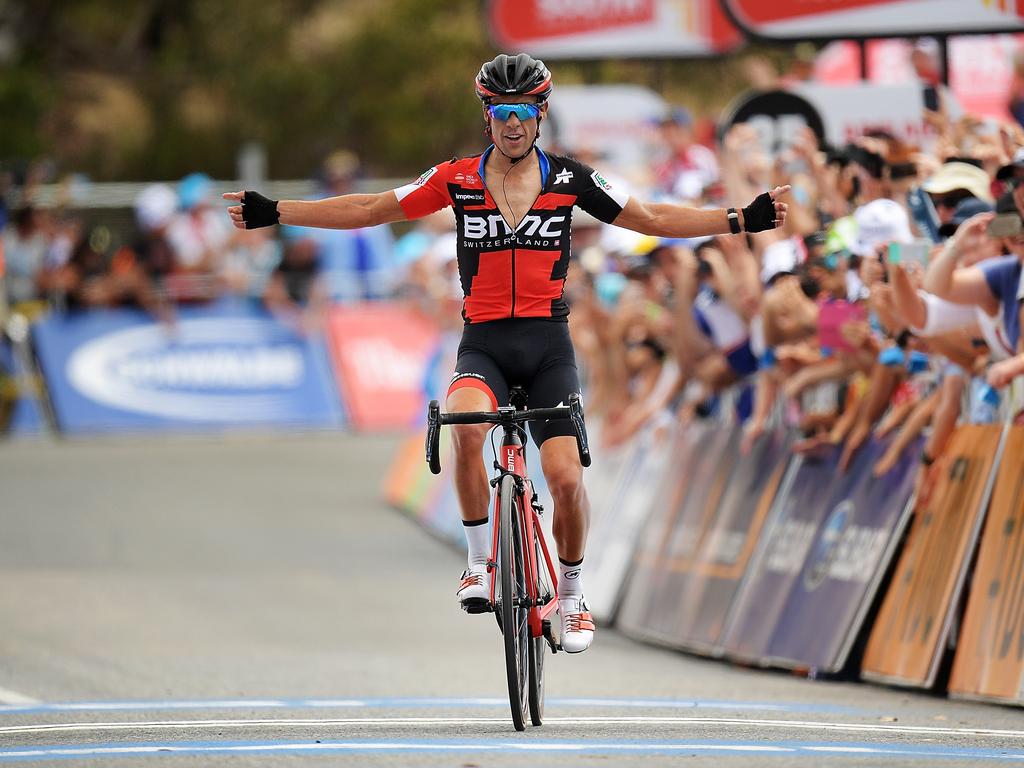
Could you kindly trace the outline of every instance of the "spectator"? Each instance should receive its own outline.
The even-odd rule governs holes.
[[[941,224],[949,223],[952,219],[957,205],[967,198],[975,198],[990,204],[994,202],[990,189],[991,181],[986,173],[980,168],[969,163],[958,161],[952,161],[944,164],[939,171],[925,182],[922,187],[932,198]]]
[[[183,178],[178,185],[179,210],[173,217],[168,225],[166,236],[174,254],[174,273],[166,279],[172,297],[179,301],[207,301],[219,295],[217,280],[224,254],[235,238],[233,229],[220,213],[211,207],[213,191],[212,180],[203,173],[193,173]]]
[[[41,221],[41,214],[31,206],[25,206],[15,211],[11,221],[3,232],[3,252],[5,264],[5,272],[6,298],[9,305],[33,301],[41,298],[41,279],[48,243]]]
[[[314,335],[322,331],[326,317],[327,299],[327,287],[321,271],[320,262],[315,241],[307,236],[302,228],[290,227],[284,233],[286,244],[280,262],[270,275],[263,296],[264,303],[268,310],[302,336]]]
[[[389,226],[382,225],[377,227],[348,230],[322,229],[311,230],[309,234],[316,242],[321,266],[328,282],[329,294],[333,300],[344,302],[381,299],[393,294],[398,278],[393,267],[393,238]],[[332,197],[353,192],[359,175],[359,162],[357,157],[349,151],[339,150],[328,156],[323,164],[320,197]]]
[[[718,161],[713,151],[695,141],[693,131],[693,117],[687,108],[678,107],[671,110],[660,122],[658,134],[664,146],[667,156],[656,170],[656,191],[662,195],[698,204],[704,201],[704,191],[719,179]]]

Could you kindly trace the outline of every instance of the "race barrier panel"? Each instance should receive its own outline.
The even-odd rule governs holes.
[[[982,699],[1006,703],[1024,704],[1024,470],[1024,427],[1016,426],[1009,429],[999,467],[977,558],[949,685],[950,694],[956,697]]]
[[[179,309],[173,326],[160,324],[141,311],[122,309],[45,317],[32,327],[32,338],[61,432],[72,434],[93,432],[254,427],[336,427],[342,425],[342,414],[325,348],[320,339],[300,337],[264,310],[248,303],[228,301],[202,308],[186,307]]]
[[[838,476],[838,449],[830,448],[824,455],[793,458],[793,476],[774,498],[767,525],[734,602],[722,640],[722,652],[730,658],[750,663],[763,663],[794,584],[811,551],[815,533],[828,511],[822,508],[822,501],[831,495],[831,485]]]
[[[899,685],[929,688],[935,684],[988,501],[1005,429],[1002,425],[962,425],[957,428],[943,453],[930,470],[934,474],[932,491],[918,502],[905,546],[869,637],[862,665],[862,675],[865,679]]]
[[[592,466],[584,472],[584,480],[591,505],[591,514],[586,555],[588,606],[595,617],[604,622],[612,622],[620,599],[623,585],[632,563],[637,540],[667,464],[670,429],[647,426],[635,438],[625,445],[610,449],[601,447],[602,424],[587,424],[594,459]]]
[[[698,422],[676,432],[669,451],[667,467],[638,545],[618,622],[619,627],[628,635],[674,647],[680,647],[677,629],[678,608],[702,534],[709,529],[730,472],[739,438],[736,430],[707,422]]]
[[[341,397],[346,406],[348,418],[354,428],[365,431],[414,428],[422,422],[427,399],[424,390],[429,363],[439,343],[439,332],[433,321],[408,307],[384,302],[351,306],[334,306],[328,312],[328,340]]]
[[[718,656],[729,612],[761,535],[779,485],[790,462],[788,431],[774,429],[758,439],[747,456],[740,455],[737,444],[730,443],[736,453],[735,463],[713,516],[691,561],[679,565],[688,575],[684,593],[680,595],[676,634],[683,649]],[[735,428],[739,438],[741,429]]]
[[[766,556],[760,560],[760,569],[752,569],[742,591],[751,595],[743,602],[758,620],[760,603],[770,600],[779,585],[775,576],[791,575],[783,604],[774,619],[765,620],[774,627],[767,645],[759,651],[759,663],[835,674],[844,668],[911,512],[909,506],[921,443],[909,445],[894,468],[877,479],[872,471],[889,442],[872,440],[860,449],[846,473],[838,472],[826,486],[816,486],[820,495],[812,508],[785,505],[788,514],[774,520],[765,542]],[[800,473],[787,493],[799,493]]]

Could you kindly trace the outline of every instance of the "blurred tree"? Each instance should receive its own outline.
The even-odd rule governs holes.
[[[249,140],[266,146],[272,177],[302,177],[314,173],[324,156],[341,147],[356,151],[370,175],[408,177],[444,157],[480,150],[484,145],[482,117],[471,84],[480,63],[496,54],[486,34],[485,1],[417,0],[261,0],[257,7],[232,0],[73,0],[0,0],[0,163],[13,166],[43,155],[52,158],[61,171],[82,171],[97,179],[168,179],[199,169],[221,178],[234,177],[237,149]],[[647,62],[612,60],[597,62],[550,62],[557,82],[636,82],[653,86],[671,99],[707,112],[723,105],[743,84],[740,69],[732,60]]]

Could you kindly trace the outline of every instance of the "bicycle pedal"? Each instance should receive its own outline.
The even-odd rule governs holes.
[[[479,614],[491,612],[490,602],[484,598],[468,598],[460,603],[463,610],[469,614]]]
[[[553,654],[557,653],[561,648],[560,644],[556,643],[552,631],[550,620],[545,619],[542,623],[542,634]]]

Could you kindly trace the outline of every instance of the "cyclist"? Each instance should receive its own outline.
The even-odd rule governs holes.
[[[223,197],[237,203],[227,210],[236,228],[250,228],[280,224],[335,228],[357,228],[417,218],[451,206],[456,216],[459,270],[464,296],[464,331],[445,405],[447,412],[493,410],[507,402],[511,385],[523,385],[532,408],[563,406],[580,387],[566,319],[569,309],[562,293],[569,263],[571,214],[575,205],[602,221],[653,236],[684,237],[769,230],[785,221],[787,205],[776,200],[788,187],[761,194],[747,208],[706,210],[665,203],[644,203],[611,187],[597,171],[570,157],[549,154],[536,147],[553,81],[544,63],[523,53],[499,56],[483,65],[474,81],[491,144],[482,154],[435,165],[410,184],[380,194],[354,194],[314,201],[273,201],[251,191],[228,193]],[[581,576],[590,511],[570,420],[530,424],[554,505],[553,529],[560,565],[558,584],[562,645],[570,654],[590,647],[595,628],[584,599]],[[454,428],[455,482],[469,549],[469,562],[457,592],[460,603],[471,613],[485,609],[489,595],[488,480],[482,455],[487,425],[462,425]]]

